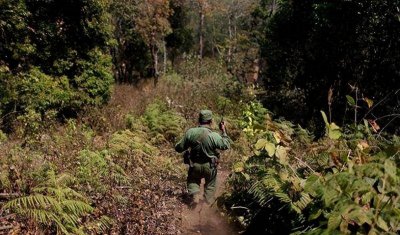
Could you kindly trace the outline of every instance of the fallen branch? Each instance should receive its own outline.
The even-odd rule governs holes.
[[[116,186],[117,189],[131,189],[134,187],[130,186]]]
[[[15,218],[16,214],[12,213],[14,214],[11,214],[0,217],[0,221],[2,221],[7,220],[11,218]]]
[[[9,225],[4,226],[0,227],[0,231],[4,230],[8,230],[13,228],[15,226]]]
[[[14,198],[20,196],[20,194],[16,193],[0,193],[0,199],[9,199]]]
[[[229,209],[244,209],[249,211],[250,209],[246,207],[240,206],[233,206]]]

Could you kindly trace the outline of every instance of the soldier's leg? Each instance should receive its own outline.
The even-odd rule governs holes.
[[[193,167],[190,167],[189,170],[187,180],[187,184],[188,194],[193,196],[196,194],[200,192],[201,174],[201,167],[198,163],[194,163]]]
[[[206,199],[207,203],[211,204],[214,200],[215,191],[216,191],[217,172],[217,168],[215,167],[208,166],[205,171],[206,175],[205,176],[205,186],[204,195]]]

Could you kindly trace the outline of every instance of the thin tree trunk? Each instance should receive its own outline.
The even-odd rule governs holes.
[[[228,67],[231,63],[232,57],[232,23],[231,18],[233,17],[229,16],[228,19],[228,26],[229,38],[228,55],[227,61]]]
[[[200,17],[199,26],[199,55],[200,61],[203,57],[203,53],[204,41],[203,43],[204,37],[204,31],[203,33],[204,25],[204,17],[205,19],[204,13],[202,7],[200,7],[199,13]]]
[[[204,38],[203,32],[204,24],[204,15],[203,6],[200,5],[199,8],[199,43],[198,68],[198,77],[201,78],[202,58],[203,58]]]
[[[153,74],[152,74],[154,81],[154,86],[156,86],[158,82],[159,73],[158,68],[158,49],[156,45],[152,43],[151,50],[153,65]]]
[[[166,43],[164,39],[163,44],[164,56],[163,60],[164,58],[163,63],[163,75],[165,75],[167,70],[167,52]]]

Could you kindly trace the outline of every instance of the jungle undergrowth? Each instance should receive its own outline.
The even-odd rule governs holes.
[[[239,122],[237,116],[246,100],[240,101],[238,97],[242,97],[240,85],[232,82],[219,67],[210,61],[210,68],[201,81],[183,79],[178,73],[171,73],[159,81],[157,88],[147,84],[152,82],[144,81],[136,86],[120,84],[115,86],[114,94],[108,104],[101,108],[88,108],[76,119],[69,119],[61,125],[56,122],[38,123],[38,130],[30,135],[21,135],[14,133],[7,135],[1,133],[0,173],[0,193],[5,196],[0,198],[2,224],[12,233],[26,233],[30,231],[55,232],[81,234],[90,233],[159,234],[176,234],[180,229],[180,220],[179,216],[184,204],[179,200],[185,189],[185,169],[180,155],[174,152],[173,146],[186,129],[196,124],[198,110],[206,108],[213,110],[216,121],[224,116],[230,135],[235,142],[245,141],[240,133]],[[66,175],[74,179],[59,185],[59,192],[78,192],[80,197],[65,196],[61,197],[50,187],[38,190],[41,185],[51,179],[57,179]],[[247,149],[239,144],[234,149],[223,155],[228,166]],[[86,205],[81,209],[72,209],[68,205]],[[41,208],[51,208],[47,214],[39,213]],[[59,226],[63,220],[69,221],[66,227]],[[77,200],[72,204],[66,204],[71,199]],[[75,217],[70,217],[68,213],[73,213]],[[231,95],[236,92],[236,96]]]

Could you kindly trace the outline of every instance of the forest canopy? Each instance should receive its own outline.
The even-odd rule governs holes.
[[[12,130],[11,120],[23,116],[33,119],[46,116],[65,117],[75,116],[84,105],[101,105],[109,99],[112,82],[134,83],[143,78],[160,77],[190,57],[197,59],[199,67],[204,57],[221,61],[233,79],[243,84],[258,82],[265,90],[259,97],[267,108],[276,114],[321,132],[324,124],[319,120],[320,109],[329,112],[329,118],[339,123],[350,124],[358,123],[365,118],[383,126],[390,123],[385,129],[394,132],[398,126],[399,100],[399,50],[400,38],[399,1],[368,1],[354,0],[328,1],[250,0],[240,1],[190,0],[102,1],[98,0],[84,1],[29,1],[5,0],[1,3],[0,20],[0,72],[1,103],[0,114],[4,129]],[[194,76],[201,76],[201,69],[196,69]]]

